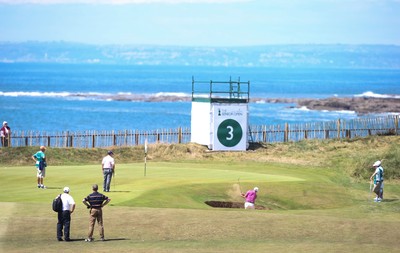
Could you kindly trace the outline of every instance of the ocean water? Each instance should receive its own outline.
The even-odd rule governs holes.
[[[0,68],[0,121],[7,121],[12,130],[58,131],[107,130],[124,130],[128,129],[147,130],[168,129],[180,127],[190,127],[191,115],[191,101],[179,101],[183,97],[190,98],[192,90],[192,76],[197,81],[226,81],[233,80],[250,81],[250,98],[312,98],[364,96],[381,96],[400,95],[400,70],[378,69],[264,68],[194,67],[107,65],[83,64],[8,64],[1,63]],[[262,125],[324,121],[343,119],[351,119],[359,117],[354,111],[339,111],[333,112],[308,110],[304,108],[295,108],[290,104],[249,103],[249,125]],[[178,101],[147,102],[147,96],[169,95]],[[133,96],[139,98],[132,101],[119,101],[120,96]]]

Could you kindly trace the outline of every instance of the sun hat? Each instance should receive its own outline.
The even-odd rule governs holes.
[[[254,191],[258,192],[259,188],[257,186],[256,188],[255,186]]]
[[[381,161],[376,161],[373,165],[373,167],[379,167],[381,165]]]
[[[8,124],[8,122],[4,121],[3,123],[3,127],[5,124]]]
[[[69,193],[70,191],[69,187],[64,187],[63,192],[65,193]]]

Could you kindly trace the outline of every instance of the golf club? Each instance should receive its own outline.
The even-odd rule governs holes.
[[[241,195],[243,194],[243,193],[240,183],[240,176],[238,179],[238,183]]]
[[[373,184],[372,180],[370,180],[370,198],[372,198],[372,190]]]
[[[116,191],[116,185],[115,181],[116,181],[115,175],[116,175],[114,170],[113,169],[113,174],[112,172],[113,176],[114,180],[113,178],[114,186],[114,191]]]

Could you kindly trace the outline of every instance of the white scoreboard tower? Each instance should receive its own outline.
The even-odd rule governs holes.
[[[250,82],[232,81],[232,78],[228,81],[195,81],[193,77],[192,82],[192,99],[191,122],[191,142],[207,145],[209,149],[213,150],[240,151],[245,151],[248,147],[247,128],[248,130],[248,109]]]

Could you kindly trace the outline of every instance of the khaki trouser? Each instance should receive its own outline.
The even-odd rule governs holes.
[[[102,210],[101,208],[97,209],[92,208],[91,210],[90,208],[90,214],[89,227],[88,238],[92,238],[94,230],[94,228],[96,220],[97,220],[99,227],[100,238],[104,238],[104,230],[103,223]]]

